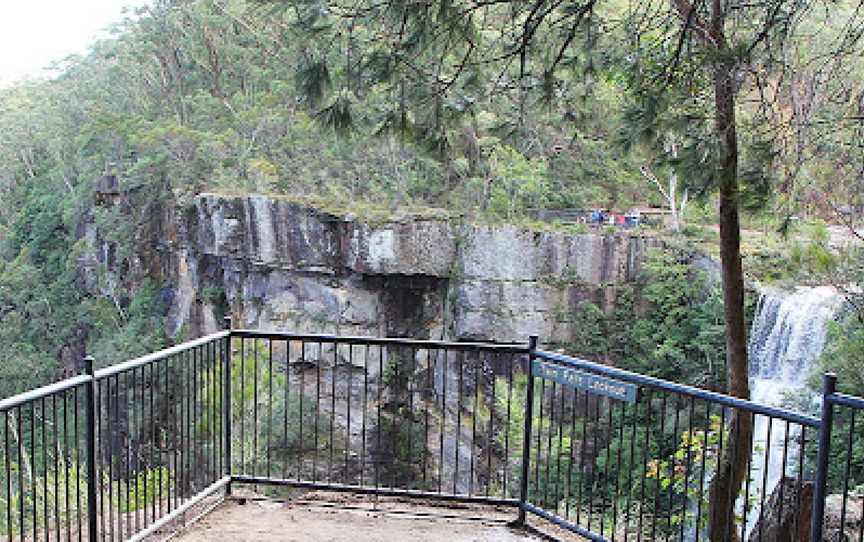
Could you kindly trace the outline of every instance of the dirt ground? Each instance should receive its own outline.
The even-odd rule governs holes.
[[[475,507],[445,507],[410,503],[337,497],[329,499],[317,498],[279,502],[265,499],[234,500],[226,501],[175,538],[185,542],[246,541],[361,542],[398,541],[417,542],[514,542],[550,540],[539,535],[509,528],[505,523],[513,518],[513,510],[508,514],[498,511],[480,510]]]

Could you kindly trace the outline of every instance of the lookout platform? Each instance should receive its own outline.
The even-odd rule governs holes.
[[[559,530],[542,532],[533,528],[515,529],[507,526],[514,518],[514,509],[452,503],[443,503],[328,492],[310,492],[295,498],[283,499],[271,498],[251,493],[241,493],[221,502],[213,504],[187,526],[173,526],[178,530],[173,539],[185,542],[213,542],[227,540],[234,542],[270,541],[347,542],[407,541],[414,542],[482,542],[573,541],[582,539]],[[151,539],[164,539],[168,532],[162,532]]]

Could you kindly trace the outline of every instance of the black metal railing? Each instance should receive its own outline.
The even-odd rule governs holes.
[[[837,378],[832,374],[825,374],[823,383],[822,422],[817,470],[816,488],[814,498],[811,540],[844,541],[864,541],[864,415],[864,399],[836,392]]]
[[[864,485],[864,420],[859,414],[864,400],[834,392],[834,378],[827,377],[822,414],[819,418],[641,375],[536,348],[536,337],[526,345],[333,336],[228,329],[136,360],[94,371],[92,358],[85,360],[85,374],[0,401],[0,538],[11,540],[140,540],[237,484],[253,485],[266,492],[284,486],[494,504],[518,509],[517,525],[531,513],[593,540],[709,540],[711,507],[719,500],[735,511],[718,538],[774,541],[780,532],[810,533],[810,540],[864,540],[860,492]],[[723,457],[741,451],[747,450],[741,490],[720,494],[713,488]],[[739,437],[730,432],[732,419],[749,421],[744,446],[730,446]]]
[[[2,439],[2,527],[1,534],[8,540],[122,540],[139,538],[153,531],[200,500],[194,497],[211,493],[228,483],[221,447],[225,428],[219,400],[224,380],[223,360],[228,331],[94,372],[92,358],[87,358],[83,375],[0,401],[0,412],[3,416]]]
[[[633,402],[612,399],[534,375],[533,427],[526,430],[532,450],[527,474],[529,510],[594,540],[763,540],[768,540],[769,516],[790,517],[792,530],[807,529],[808,519],[797,513],[805,485],[811,485],[816,446],[812,445],[820,425],[819,419],[688,386],[681,385],[558,354],[537,351],[534,361],[638,387]],[[732,464],[739,462],[739,447],[730,446],[729,422],[735,417],[743,417],[752,430],[743,449],[748,450],[741,491],[712,496],[726,500],[736,519],[725,524],[722,533],[709,534],[711,487],[728,447]]]
[[[246,331],[234,331],[232,341],[232,425],[235,437],[231,455],[231,477],[238,481],[314,488],[347,489],[371,493],[515,504],[518,491],[519,462],[510,451],[521,442],[508,429],[514,418],[513,403],[524,403],[524,391],[514,387],[514,375],[523,374],[527,367],[526,346],[394,339],[379,339]]]

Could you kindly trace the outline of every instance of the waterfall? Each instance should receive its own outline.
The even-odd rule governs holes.
[[[750,356],[750,389],[752,402],[780,407],[787,393],[802,390],[825,344],[827,330],[826,324],[840,307],[842,298],[832,287],[800,287],[788,292],[763,292],[752,327],[749,346]],[[751,488],[755,488],[760,499],[764,490],[766,501],[782,475],[784,458],[782,452],[787,431],[786,422],[775,420],[771,423],[769,443],[769,424],[767,418],[758,415],[754,428],[754,448],[750,468]],[[787,474],[793,475],[793,466],[797,465],[797,458],[790,457],[798,450],[790,443],[790,456],[785,458]],[[758,510],[751,510],[747,523],[747,530],[751,530],[758,518]],[[789,442],[793,443],[796,436],[790,433],[798,428],[790,426]],[[770,449],[766,466],[765,454]]]

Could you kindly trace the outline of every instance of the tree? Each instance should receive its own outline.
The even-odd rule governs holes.
[[[432,113],[432,133],[439,147],[447,144],[443,130],[446,104],[465,96],[461,110],[468,113],[479,100],[494,93],[508,95],[516,112],[515,133],[526,134],[527,108],[532,96],[551,102],[574,87],[573,73],[591,74],[594,69],[590,52],[597,42],[598,28],[615,18],[600,10],[614,3],[597,0],[466,1],[440,0],[424,2],[362,1],[356,2],[278,2],[297,13],[297,22],[312,30],[306,35],[323,47],[322,64],[327,65],[327,55],[348,51],[346,26],[363,27],[369,56],[358,63],[362,66],[378,65],[387,68],[357,73],[351,84],[386,85],[397,98],[401,130],[408,131],[408,96],[416,112],[423,108]],[[660,109],[646,114],[645,120],[657,119],[664,106],[662,95],[671,89],[678,95],[689,94],[700,115],[686,119],[693,124],[711,123],[710,139],[685,151],[697,151],[699,161],[708,158],[701,181],[720,196],[718,213],[726,343],[728,393],[741,398],[749,398],[747,343],[744,304],[744,276],[741,259],[740,215],[742,203],[739,98],[743,93],[759,101],[759,88],[769,78],[782,79],[786,65],[778,53],[793,34],[799,21],[817,2],[775,0],[747,3],[718,0],[673,0],[639,2],[616,21],[628,29],[624,57],[636,59],[629,65],[628,85],[650,105]],[[752,420],[735,412],[730,421],[730,441],[712,484],[711,540],[721,540],[734,521],[734,501],[743,480],[751,444]],[[331,85],[335,71],[321,68],[315,73],[327,73]]]

